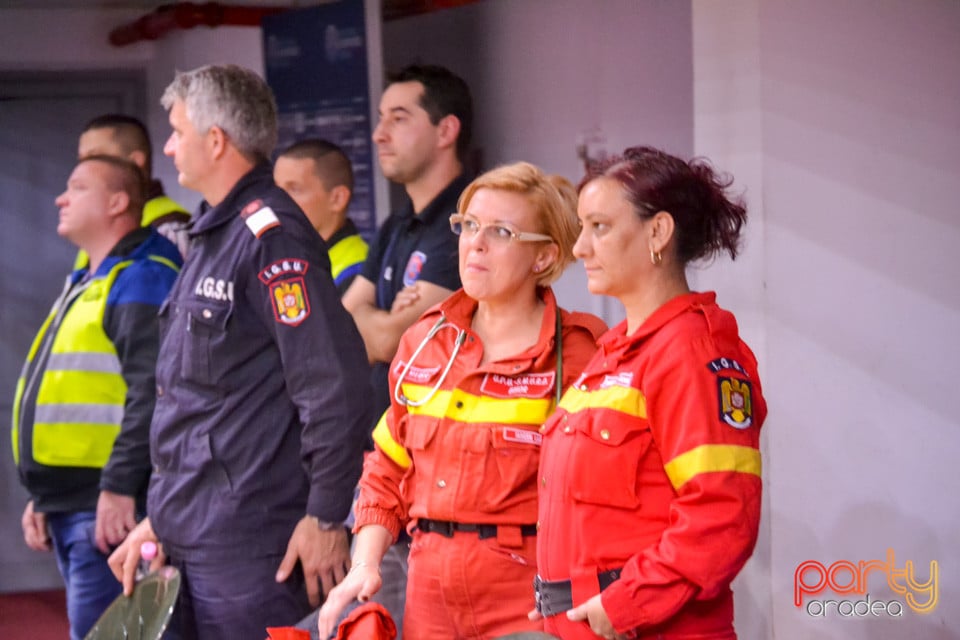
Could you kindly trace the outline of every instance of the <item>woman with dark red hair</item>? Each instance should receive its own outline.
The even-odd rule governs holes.
[[[537,609],[530,617],[545,616],[545,630],[564,639],[616,638],[735,639],[731,584],[751,554],[757,537],[761,496],[760,428],[766,413],[754,355],[740,338],[734,316],[716,305],[714,293],[691,292],[686,277],[687,264],[725,251],[735,258],[747,211],[726,194],[732,180],[716,174],[705,160],[684,161],[651,147],[635,147],[593,169],[582,183],[577,213],[583,227],[573,253],[584,262],[590,292],[618,298],[625,307],[626,320],[599,339],[600,348],[545,426],[540,466]]]

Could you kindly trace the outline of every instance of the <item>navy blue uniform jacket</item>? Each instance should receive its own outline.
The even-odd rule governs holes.
[[[190,252],[166,305],[161,310],[161,345],[157,368],[157,401],[151,429],[151,458],[154,466],[148,497],[148,512],[157,536],[174,557],[204,560],[282,555],[296,523],[307,513],[327,522],[345,520],[362,464],[362,451],[369,432],[369,369],[362,340],[332,281],[325,245],[292,200],[274,184],[270,167],[262,163],[241,179],[220,205],[201,208],[192,226]]]

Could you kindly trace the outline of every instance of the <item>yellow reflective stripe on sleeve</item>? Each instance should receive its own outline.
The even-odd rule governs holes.
[[[474,395],[460,390],[453,391],[438,391],[427,403],[418,407],[408,406],[407,410],[412,415],[422,415],[438,418],[449,418],[458,422],[467,424],[486,423],[537,425],[543,424],[553,410],[553,398],[498,398]],[[432,387],[410,384],[402,384],[403,396],[416,400],[427,396]]]
[[[373,432],[372,437],[374,441],[383,452],[388,457],[401,467],[405,469],[410,467],[412,462],[405,448],[396,441],[391,434],[386,420],[387,412],[384,412],[377,424]]]
[[[571,386],[564,395],[559,406],[570,413],[574,413],[588,409],[608,409],[618,411],[633,417],[647,418],[645,396],[637,389],[630,387],[616,386],[590,391],[583,391]]]
[[[702,473],[726,471],[751,474],[759,477],[761,473],[761,456],[759,450],[754,448],[736,445],[701,445],[676,457],[666,464],[664,468],[674,488],[678,489],[693,477]]]

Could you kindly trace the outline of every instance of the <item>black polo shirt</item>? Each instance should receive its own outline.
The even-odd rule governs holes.
[[[376,285],[376,307],[386,310],[390,309],[398,292],[419,279],[454,291],[461,287],[458,265],[458,240],[449,227],[449,215],[455,212],[459,196],[472,180],[466,174],[460,174],[418,214],[414,214],[412,202],[408,198],[402,207],[390,215],[379,230],[372,243],[362,273],[363,277]],[[389,405],[388,377],[389,363],[374,363],[372,378],[375,397],[375,414],[377,420]]]

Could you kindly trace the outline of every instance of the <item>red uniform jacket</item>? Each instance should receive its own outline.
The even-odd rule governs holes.
[[[557,304],[550,289],[539,290],[546,305],[538,343],[517,356],[481,365],[482,343],[469,327],[478,303],[460,290],[426,314],[403,335],[390,372],[391,405],[373,434],[376,447],[365,462],[356,514],[356,528],[372,523],[383,525],[396,536],[409,520],[418,518],[498,525],[534,524],[537,516],[537,470],[542,436],[539,430],[555,407],[557,368],[555,339]],[[592,315],[561,311],[562,336],[562,384],[564,388],[579,375],[596,348],[595,340],[604,330],[604,323]],[[452,358],[452,366],[436,393],[420,407],[402,404],[394,398],[397,382],[405,367],[410,366],[401,384],[402,395],[415,402],[424,400],[439,381]],[[445,321],[410,364],[412,356],[442,316]],[[451,358],[460,332],[465,332],[459,352]]]
[[[596,573],[623,567],[621,577],[602,593],[603,606],[619,634],[731,632],[733,611],[730,584],[751,554],[757,537],[761,499],[759,432],[766,413],[754,355],[739,337],[735,317],[715,305],[715,293],[693,293],[673,299],[653,314],[629,337],[624,322],[599,339],[600,348],[544,428],[544,446],[541,458],[540,529],[538,541],[538,569],[544,581],[571,580],[574,607],[600,592]]]

